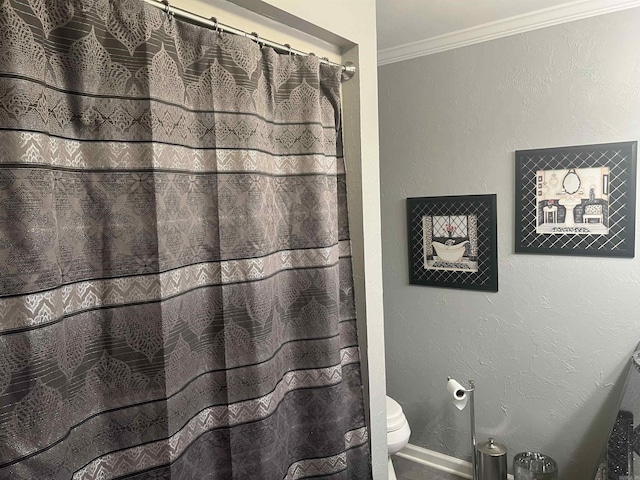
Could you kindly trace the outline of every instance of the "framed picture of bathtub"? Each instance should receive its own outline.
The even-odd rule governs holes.
[[[521,253],[621,257],[634,258],[637,154],[637,141],[627,142],[516,151],[516,170],[515,251]]]
[[[450,196],[407,198],[407,216],[409,259],[409,280],[411,284],[455,288],[480,290],[498,292],[498,284],[496,209],[496,194],[482,195]]]

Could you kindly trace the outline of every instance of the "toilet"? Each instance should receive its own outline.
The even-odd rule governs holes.
[[[387,432],[388,452],[389,456],[388,461],[388,480],[397,480],[391,459],[391,455],[395,454],[404,448],[408,443],[411,431],[401,406],[394,400],[387,396],[386,399],[387,421]]]

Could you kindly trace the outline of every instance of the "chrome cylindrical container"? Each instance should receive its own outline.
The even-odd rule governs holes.
[[[534,452],[521,452],[514,456],[513,463],[514,480],[557,480],[558,476],[558,470],[557,463],[550,457],[546,455]]]
[[[488,441],[480,443],[476,446],[476,462],[477,466],[478,480],[506,480],[507,476],[507,451],[506,446],[496,442],[493,438],[489,438]]]

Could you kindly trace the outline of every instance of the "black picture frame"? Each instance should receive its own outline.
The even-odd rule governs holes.
[[[496,194],[478,195],[447,196],[406,198],[409,277],[409,284],[417,285],[498,292],[497,233]]]
[[[515,190],[515,253],[634,258],[635,253],[635,221],[636,197],[637,141],[515,151]]]

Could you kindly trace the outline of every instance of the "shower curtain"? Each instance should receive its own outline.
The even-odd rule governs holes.
[[[299,479],[304,478],[367,479],[371,472],[361,384],[340,131],[339,69],[319,64],[318,59],[281,54],[241,37],[212,31],[176,20],[139,0],[0,0],[0,479]]]

